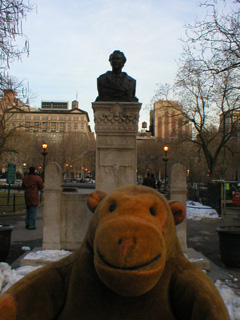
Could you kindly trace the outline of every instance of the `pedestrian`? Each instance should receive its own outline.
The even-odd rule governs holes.
[[[26,224],[26,228],[30,230],[36,229],[35,223],[36,221],[38,205],[39,205],[39,190],[42,190],[44,187],[43,183],[40,177],[36,175],[35,174],[35,168],[30,166],[29,170],[29,174],[24,177],[22,185],[25,190],[25,194],[26,214],[25,222]]]
[[[160,193],[161,190],[161,182],[158,178],[157,183],[157,188]]]
[[[147,177],[144,178],[142,185],[154,188],[155,182],[153,178],[151,177],[149,172],[147,172]]]
[[[151,174],[151,175],[153,182],[153,186],[152,186],[155,190],[156,188],[156,181],[154,175],[155,174]]]

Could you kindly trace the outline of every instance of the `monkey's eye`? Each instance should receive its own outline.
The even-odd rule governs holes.
[[[155,211],[154,207],[150,207],[149,209],[149,213],[150,212],[152,216],[156,216],[157,214],[156,209]]]
[[[112,212],[116,209],[116,203],[112,203],[109,207],[109,211]]]

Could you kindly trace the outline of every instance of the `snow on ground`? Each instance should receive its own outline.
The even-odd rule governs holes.
[[[39,250],[37,251],[28,253],[23,259],[32,260],[50,261],[53,262],[59,260],[71,254],[71,252],[70,251],[62,250]]]
[[[187,201],[186,204],[186,209],[187,219],[202,220],[200,219],[207,218],[211,218],[215,219],[220,217],[219,216],[215,209],[212,208],[208,206],[202,204],[198,202],[191,201]]]
[[[11,267],[6,263],[0,263],[0,294],[4,292],[13,284],[32,271],[42,266],[26,266],[20,267],[16,269],[11,269]],[[24,257],[28,260],[32,260],[47,261],[53,262],[61,259],[71,254],[71,252],[70,251],[62,250],[37,250],[39,251],[29,253]]]
[[[224,281],[217,280],[215,283],[215,284],[223,299],[228,310],[229,314],[231,320],[240,320],[240,296],[234,293],[233,289],[228,286]]]
[[[215,284],[221,295],[227,307],[231,320],[240,320],[240,296],[238,292],[234,292],[234,289],[230,287],[227,283],[227,281],[217,280]],[[4,293],[9,287],[26,275],[32,271],[33,271],[40,267],[25,266],[15,269],[11,269],[11,267],[6,263],[0,263],[0,294]],[[201,203],[191,201],[187,201],[186,205],[187,213],[187,218],[190,219],[200,220],[204,218],[219,218],[219,217],[216,211],[210,207],[202,205]],[[42,260],[48,260],[55,261],[60,259],[70,254],[70,251],[58,250],[40,250],[36,252],[30,252],[25,258],[35,260],[37,259]],[[29,248],[25,248],[26,252]]]
[[[31,272],[39,268],[40,266],[35,267],[29,266],[20,267],[15,270],[16,269],[11,269],[11,267],[6,263],[2,263],[4,262],[0,263],[0,294],[4,293],[7,289],[26,275]]]

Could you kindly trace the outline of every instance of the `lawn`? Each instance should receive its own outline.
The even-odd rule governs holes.
[[[10,192],[9,201],[8,200],[8,193],[7,191],[5,192],[0,192],[0,214],[4,213],[10,213],[14,212],[14,201],[15,203],[15,212],[22,210],[25,208],[25,204],[24,195],[23,193],[16,193]]]

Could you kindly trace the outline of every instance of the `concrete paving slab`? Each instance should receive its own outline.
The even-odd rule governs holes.
[[[189,261],[197,265],[200,269],[208,271],[210,271],[211,265],[209,260],[200,252],[198,252],[192,248],[187,248],[187,251],[185,255]]]

